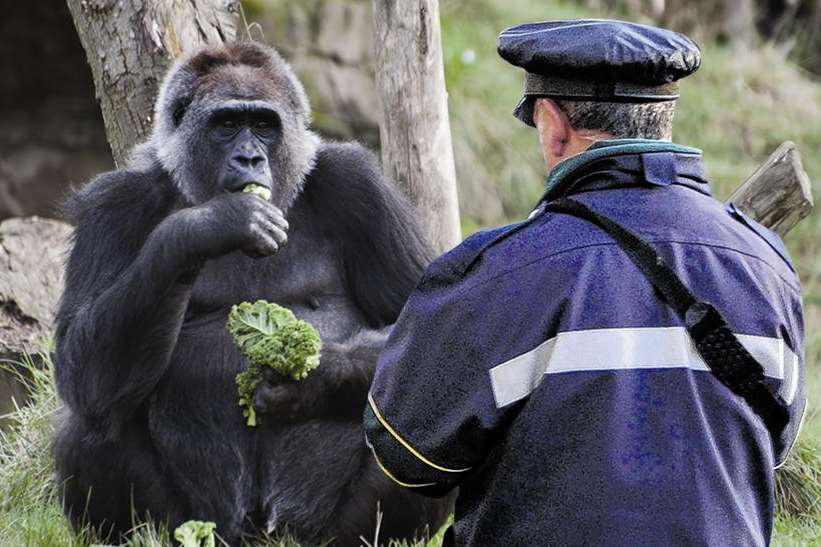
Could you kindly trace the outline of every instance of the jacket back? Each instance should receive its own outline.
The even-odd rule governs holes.
[[[733,394],[710,373],[673,310],[661,301],[648,281],[606,232],[581,219],[538,211],[526,222],[476,235],[434,264],[411,298],[380,361],[371,394],[369,438],[383,466],[402,481],[433,492],[459,484],[455,530],[459,546],[577,544],[644,545],[663,544],[764,545],[772,532],[774,467],[783,461],[795,437],[804,410],[802,310],[799,281],[779,238],[712,197],[698,157],[688,154],[627,154],[594,161],[561,192],[625,226],[653,246],[697,297],[714,305],[764,369],[768,384],[790,404],[791,420],[785,432],[774,437],[743,399]],[[658,163],[666,163],[667,175],[658,177]],[[407,456],[408,446],[428,463]],[[387,423],[396,435],[381,433]]]

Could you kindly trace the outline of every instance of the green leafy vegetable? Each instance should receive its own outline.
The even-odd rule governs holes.
[[[243,412],[249,426],[255,426],[258,422],[253,406],[254,391],[263,379],[263,367],[270,367],[279,374],[297,380],[304,379],[310,371],[318,367],[322,343],[317,330],[307,322],[297,319],[291,311],[276,304],[258,300],[252,304],[247,302],[233,306],[228,318],[227,327],[237,347],[250,361],[250,366],[236,377],[240,406],[245,407]]]
[[[270,200],[271,196],[271,191],[267,188],[263,186],[257,184],[251,183],[244,186],[242,191],[246,193],[253,193],[261,197],[266,201]]]
[[[210,522],[196,521],[192,520],[184,523],[177,528],[174,533],[174,538],[180,543],[181,547],[215,547],[215,542],[214,531],[216,527],[216,523]]]

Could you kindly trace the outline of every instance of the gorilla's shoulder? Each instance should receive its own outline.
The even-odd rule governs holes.
[[[316,168],[320,169],[333,167],[354,169],[363,167],[378,168],[377,158],[373,152],[363,145],[354,141],[347,142],[323,142],[317,151],[316,162]]]
[[[376,157],[368,148],[356,142],[327,142],[320,145],[315,158],[314,166],[307,176],[306,185],[307,189],[315,193],[326,194],[330,192],[335,195],[344,188],[348,193],[366,189],[375,185],[380,186],[384,184],[381,176],[380,167]]]
[[[173,200],[174,190],[170,179],[159,166],[143,169],[123,169],[100,174],[92,179],[80,189],[69,195],[63,204],[62,212],[65,219],[75,226],[81,224],[97,224],[115,219],[122,221],[131,218],[147,220],[152,217],[159,216],[167,212]]]

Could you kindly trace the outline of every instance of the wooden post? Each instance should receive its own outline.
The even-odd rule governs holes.
[[[728,200],[738,207],[743,212],[758,222],[779,234],[782,238],[801,220],[810,214],[814,205],[809,177],[803,169],[799,153],[792,142],[786,141],[777,148],[764,164],[759,167],[748,180],[735,190]]]
[[[153,108],[159,83],[172,60],[187,51],[202,44],[216,44],[231,40],[235,37],[240,0],[190,0],[183,2],[170,2],[166,0],[68,0],[68,5],[91,68],[108,138],[115,162],[121,166],[133,146],[147,138],[152,126]]]
[[[372,0],[374,15],[376,82],[381,99],[382,119],[380,131],[383,167],[386,176],[396,182],[415,205],[428,235],[439,252],[450,249],[461,240],[455,173],[445,85],[439,21],[438,0]]]

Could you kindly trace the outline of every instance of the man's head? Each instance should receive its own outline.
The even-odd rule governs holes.
[[[585,150],[597,140],[619,138],[638,138],[670,141],[672,137],[672,126],[675,101],[644,103],[628,103],[577,101],[554,99],[541,97],[533,99],[533,123],[537,128],[545,162],[548,171],[561,161]]]
[[[538,128],[548,170],[562,160],[584,150],[598,140],[617,138],[671,139],[673,111],[678,94],[677,80],[694,72],[700,65],[699,47],[686,36],[668,30],[620,21],[594,20],[572,20],[523,24],[504,30],[499,37],[498,51],[503,58],[526,71],[523,97],[513,113],[522,122]]]

